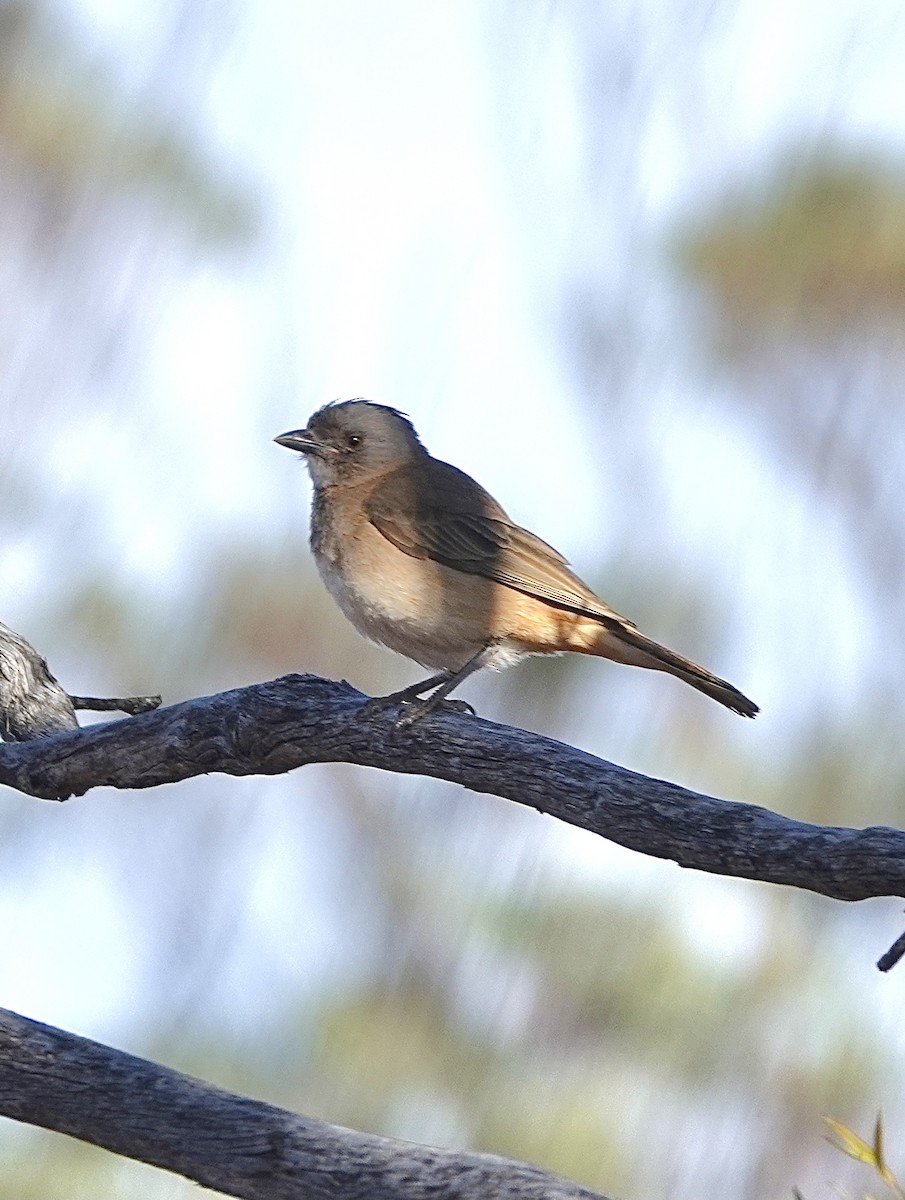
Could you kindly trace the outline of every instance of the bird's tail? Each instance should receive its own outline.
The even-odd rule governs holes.
[[[640,633],[633,625],[612,621],[601,627],[601,634],[595,652],[618,661],[670,673],[740,715],[753,718],[759,712],[759,707],[728,682],[714,675],[695,663]]]

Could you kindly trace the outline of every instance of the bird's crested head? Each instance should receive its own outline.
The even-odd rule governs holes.
[[[277,443],[304,455],[316,487],[323,487],[346,481],[355,482],[378,476],[427,453],[407,415],[391,407],[363,399],[329,403],[314,413],[305,428],[283,434],[274,439]]]

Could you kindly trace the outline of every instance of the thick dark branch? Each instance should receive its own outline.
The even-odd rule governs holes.
[[[247,1200],[482,1200],[605,1200],[597,1194],[526,1164],[487,1155],[447,1151],[343,1129],[215,1088],[196,1079],[0,1009],[0,1114],[62,1133],[179,1174],[205,1186]]]
[[[349,685],[295,674],[267,683],[193,700],[117,723],[106,724],[33,742],[0,745],[0,782],[37,797],[56,799],[83,794],[92,787],[147,788],[214,771],[233,775],[278,774],[309,763],[348,762],[396,772],[437,777],[530,806],[635,850],[708,872],[794,886],[846,901],[878,896],[905,896],[905,832],[883,827],[856,829],[805,824],[752,805],[719,800],[623,769],[556,741],[521,730],[454,713],[436,713],[402,732],[395,729],[393,711],[364,719],[358,714],[365,698]]]

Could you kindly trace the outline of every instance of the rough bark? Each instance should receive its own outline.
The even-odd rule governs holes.
[[[25,741],[79,728],[74,710],[122,711],[131,715],[152,710],[161,704],[161,696],[114,698],[83,697],[71,695],[60,685],[49,669],[46,660],[19,634],[0,622],[0,738],[9,741]]]
[[[598,1194],[527,1164],[488,1155],[447,1151],[357,1132],[301,1116],[221,1089],[150,1062],[0,1009],[0,1114],[69,1135],[140,1161],[178,1173],[209,1188],[247,1200],[487,1200],[606,1200]]]
[[[367,699],[348,684],[292,674],[273,681],[189,701],[132,718],[29,742],[0,745],[0,783],[37,797],[62,800],[96,787],[149,788],[213,771],[239,776],[279,774],[310,763],[344,762],[443,779],[532,807],[637,851],[708,872],[798,887],[841,900],[905,895],[905,832],[886,827],[853,828],[816,826],[787,818],[764,808],[712,798],[625,769],[548,738],[451,711],[434,714],[406,730],[397,730],[393,711],[363,718],[359,711]]]

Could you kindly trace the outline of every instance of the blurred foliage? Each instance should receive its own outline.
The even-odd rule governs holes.
[[[80,193],[88,186],[107,203],[118,194],[145,203],[149,198],[176,215],[196,237],[225,244],[247,241],[259,221],[250,194],[236,187],[207,157],[200,136],[193,137],[182,122],[165,118],[151,102],[125,100],[99,63],[84,60],[75,30],[62,21],[59,8],[37,0],[9,0],[0,6],[0,154],[7,156],[7,169],[21,178],[26,174],[41,188],[44,201],[62,222]],[[45,253],[54,251],[55,239],[45,243]]]
[[[865,152],[828,147],[790,152],[767,177],[749,181],[749,186],[721,200],[717,208],[699,215],[677,245],[678,260],[684,271],[704,285],[719,308],[723,350],[743,356],[767,337],[829,340],[852,337],[865,328],[878,323],[901,350],[905,313],[905,162]]]
[[[810,730],[804,731],[794,762],[783,765],[782,776],[771,783],[775,794],[785,787],[788,814],[804,820],[843,825],[864,821],[870,824],[900,824],[902,819],[901,781],[905,779],[905,755],[896,706],[878,704],[874,707],[865,706],[856,719],[843,722],[834,717],[818,716]]]
[[[704,293],[705,343],[714,361],[732,377],[725,396],[765,445],[791,467],[797,490],[817,495],[823,523],[838,522],[850,550],[858,585],[878,625],[865,627],[865,673],[871,675],[867,703],[905,713],[901,687],[905,602],[905,513],[899,500],[905,477],[905,408],[900,404],[905,363],[905,162],[899,156],[821,142],[814,149],[783,157],[778,167],[753,175],[688,225],[677,239],[676,259],[682,273]],[[821,596],[816,588],[811,601],[819,608]]]

